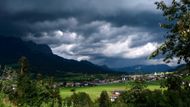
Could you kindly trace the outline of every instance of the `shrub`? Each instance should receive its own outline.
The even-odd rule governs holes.
[[[78,92],[80,93],[72,93],[74,94],[70,97],[67,97],[64,101],[66,106],[79,107],[93,107],[93,103],[92,100],[91,100],[89,95],[83,92]]]

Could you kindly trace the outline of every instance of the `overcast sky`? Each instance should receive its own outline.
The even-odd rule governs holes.
[[[164,20],[160,11],[156,9],[154,2],[157,0],[0,0],[0,36],[14,36],[22,38],[26,40],[31,40],[37,43],[49,45],[55,54],[68,59],[87,60],[100,65],[107,65],[110,67],[119,67],[143,64],[163,64],[162,59],[147,60],[147,56],[157,48],[164,40],[164,31],[159,27],[159,23],[163,22]]]

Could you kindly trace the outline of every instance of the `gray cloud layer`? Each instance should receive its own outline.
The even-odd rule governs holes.
[[[32,40],[37,43],[41,43],[48,44],[52,48],[53,52],[57,54],[66,58],[70,58],[80,60],[89,60],[95,63],[100,64],[106,64],[113,67],[126,66],[133,64],[150,64],[145,58],[163,41],[162,31],[157,24],[163,21],[163,17],[162,17],[160,12],[156,10],[156,8],[154,4],[155,0],[140,0],[136,1],[128,0],[13,0],[5,0],[0,2],[0,35],[5,36],[15,36],[20,37],[26,40]]]

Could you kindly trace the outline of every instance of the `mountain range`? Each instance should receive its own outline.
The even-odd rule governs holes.
[[[167,65],[161,64],[157,64],[159,65],[138,65],[126,67],[118,68],[114,68],[115,71],[123,72],[131,74],[146,73],[161,72],[175,71],[173,70],[176,69]]]
[[[175,70],[171,67],[166,65],[137,65],[128,67],[116,68],[111,69],[106,66],[102,66],[96,65],[88,61],[79,61],[68,59],[63,58],[54,54],[49,46],[44,44],[37,44],[31,41],[23,41],[22,39],[13,37],[0,37],[0,63],[1,65],[5,65],[16,64],[21,56],[25,56],[28,58],[32,72],[37,73],[47,74],[50,75],[66,73],[70,72],[75,73],[87,73],[91,74],[96,73],[107,73],[114,72],[114,71],[127,73],[131,74],[138,73],[142,73],[163,72]]]
[[[22,56],[24,56],[28,58],[30,65],[31,68],[33,72],[36,72],[44,74],[49,74],[49,75],[57,73],[73,72],[80,73],[104,73],[111,72],[112,70],[108,68],[103,66],[99,66],[92,63],[88,61],[79,61],[66,59],[61,57],[54,54],[53,53],[51,49],[48,45],[41,44],[37,44],[31,41],[23,41],[23,40],[19,38],[9,37],[0,37],[0,64],[13,64],[17,63],[19,58]]]

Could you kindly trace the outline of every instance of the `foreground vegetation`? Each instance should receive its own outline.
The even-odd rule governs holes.
[[[9,105],[17,107],[44,107],[49,106],[53,107],[58,106],[60,107],[62,102],[61,103],[62,100],[59,94],[59,89],[56,85],[54,81],[50,78],[51,79],[43,79],[41,75],[38,75],[34,77],[32,77],[28,71],[29,65],[28,61],[26,57],[22,57],[19,61],[19,67],[18,69],[14,69],[7,67],[4,68],[3,73],[1,76],[0,87],[1,100],[2,106],[9,104]]]

